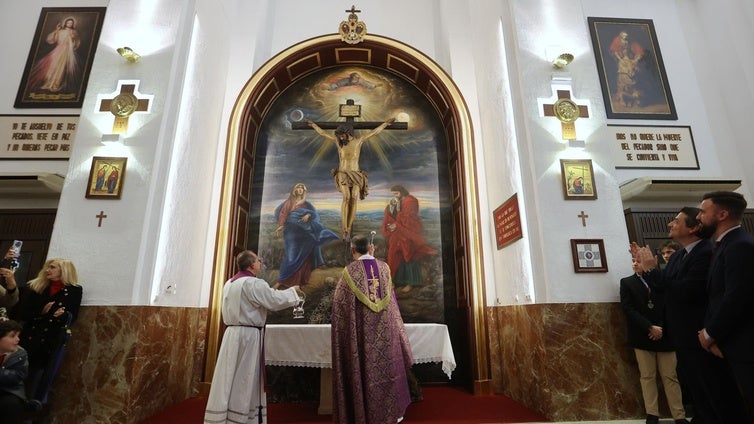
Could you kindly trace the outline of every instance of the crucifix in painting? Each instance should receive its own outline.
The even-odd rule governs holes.
[[[339,166],[331,171],[337,188],[343,196],[341,207],[341,232],[343,241],[350,241],[351,231],[356,214],[358,200],[364,200],[368,194],[368,180],[366,172],[360,170],[359,161],[362,145],[370,138],[387,129],[407,129],[407,123],[395,122],[395,118],[391,118],[384,122],[355,122],[353,118],[361,116],[361,106],[355,104],[353,100],[348,99],[346,104],[340,104],[339,117],[345,117],[346,121],[326,122],[314,122],[308,119],[301,123],[297,122],[292,124],[292,129],[313,129],[324,138],[334,143],[338,151],[339,159]],[[372,131],[358,137],[354,136],[354,129],[368,129]],[[324,129],[335,129],[334,135],[327,133]]]

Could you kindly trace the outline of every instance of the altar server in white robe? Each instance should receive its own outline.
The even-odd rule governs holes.
[[[261,269],[261,261],[254,252],[247,250],[236,256],[236,262],[239,272],[226,282],[223,288],[222,315],[226,328],[217,360],[203,423],[211,424],[222,423],[267,423],[266,395],[264,391],[264,361],[262,345],[264,340],[264,327],[268,311],[276,311],[294,306],[299,302],[298,285],[284,290],[273,289],[266,281],[256,277]]]

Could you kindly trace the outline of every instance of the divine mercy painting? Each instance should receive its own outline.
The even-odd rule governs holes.
[[[408,82],[385,71],[366,67],[342,67],[318,72],[305,78],[282,94],[268,113],[258,135],[251,189],[252,207],[250,212],[249,239],[265,263],[264,279],[280,288],[298,285],[306,295],[305,314],[294,318],[290,310],[270,314],[269,323],[328,323],[331,297],[345,265],[353,260],[349,240],[356,235],[368,236],[375,246],[374,256],[389,263],[394,288],[405,322],[444,322],[445,291],[454,289],[451,230],[449,185],[445,134],[433,106]]]
[[[42,8],[29,54],[14,106],[18,108],[80,108],[82,104],[104,18],[106,7],[83,7],[79,8],[51,7]]]

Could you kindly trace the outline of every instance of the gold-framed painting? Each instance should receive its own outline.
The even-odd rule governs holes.
[[[564,196],[564,200],[597,200],[597,194],[593,168],[591,159],[560,159],[561,169],[561,177]]]
[[[44,7],[41,12],[14,105],[15,108],[81,108],[105,14],[106,7]]]
[[[85,197],[91,199],[120,199],[121,197],[127,159],[126,157],[98,157],[94,156],[92,162]]]
[[[649,19],[639,19],[588,17],[589,28],[600,80],[607,117],[613,119],[677,120],[677,115],[653,22]]]

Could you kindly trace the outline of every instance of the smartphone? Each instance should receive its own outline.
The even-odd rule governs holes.
[[[19,264],[18,259],[20,255],[23,241],[19,240],[14,240],[13,244],[9,250],[13,250],[13,256],[8,258],[3,257],[0,263],[0,267],[10,269],[14,271],[18,268]]]
[[[14,240],[12,247],[15,253],[14,257],[17,258],[20,256],[22,245],[23,247],[23,241],[19,240]]]

